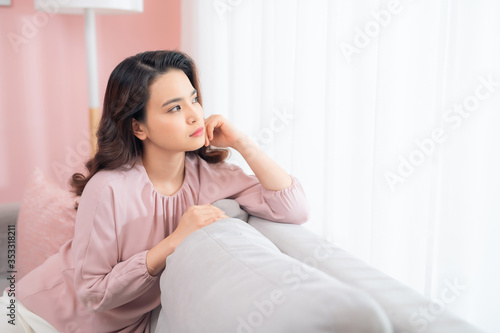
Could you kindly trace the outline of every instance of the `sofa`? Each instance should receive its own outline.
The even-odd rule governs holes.
[[[167,267],[161,277],[162,305],[152,313],[151,332],[287,332],[480,332],[476,328],[437,304],[301,225],[277,223],[246,214],[234,200],[225,200],[213,204],[223,209],[230,218],[220,220],[189,235],[167,259]],[[20,203],[0,204],[0,247],[7,249],[8,225],[16,225],[20,207]],[[8,286],[7,251],[2,250],[0,260],[1,288]]]

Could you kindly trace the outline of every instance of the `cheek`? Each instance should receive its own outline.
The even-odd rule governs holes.
[[[203,115],[203,108],[200,104],[196,104],[196,110],[202,117]]]
[[[183,131],[183,126],[182,122],[178,120],[173,117],[169,117],[169,119],[155,119],[155,121],[150,123],[150,131],[154,132],[156,136],[167,137]]]
[[[167,122],[162,128],[164,132],[167,137],[170,133],[172,135],[176,135],[180,133],[184,133],[186,129],[185,128],[185,122],[183,121],[174,121],[170,122]]]

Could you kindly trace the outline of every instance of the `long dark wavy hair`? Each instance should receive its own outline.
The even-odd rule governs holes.
[[[109,78],[105,94],[102,114],[97,133],[97,147],[96,154],[86,162],[87,177],[80,173],[74,173],[70,180],[71,189],[77,196],[81,195],[87,183],[98,171],[115,169],[128,165],[134,166],[137,157],[142,156],[143,149],[142,142],[133,134],[132,119],[142,122],[145,120],[146,112],[145,108],[149,99],[149,88],[156,78],[172,69],[180,69],[185,73],[192,85],[198,91],[198,102],[202,105],[201,91],[196,66],[193,60],[183,52],[177,51],[162,51],[143,52],[125,59],[114,69]],[[197,150],[185,154],[197,154],[209,163],[218,163],[224,161],[228,156],[229,150],[203,146]]]

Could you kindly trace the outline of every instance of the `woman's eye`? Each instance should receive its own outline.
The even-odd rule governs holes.
[[[167,112],[170,112],[176,111],[180,110],[180,106],[178,105],[174,107]]]
[[[193,101],[194,103],[198,103],[198,96],[194,98]]]

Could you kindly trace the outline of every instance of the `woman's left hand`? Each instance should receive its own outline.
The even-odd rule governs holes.
[[[224,117],[221,115],[216,114],[212,115],[205,119],[205,146],[212,145],[218,147],[234,147],[237,142],[242,140],[245,136],[245,134],[239,130]]]

